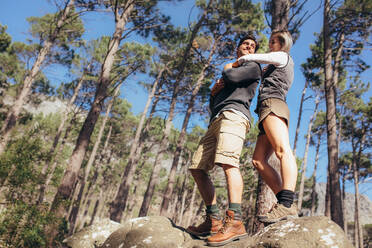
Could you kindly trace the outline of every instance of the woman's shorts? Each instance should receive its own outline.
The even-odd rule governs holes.
[[[259,135],[261,135],[265,134],[264,127],[263,129],[262,121],[271,113],[272,113],[279,117],[284,119],[286,122],[288,128],[289,124],[289,120],[290,114],[289,109],[286,103],[282,100],[275,98],[270,98],[263,101],[262,101],[258,107],[259,121],[259,131],[260,129]]]
[[[205,135],[201,139],[192,159],[189,169],[200,169],[206,171],[206,172],[214,168],[215,164],[219,165],[223,164],[227,164],[235,167],[239,167],[240,157],[245,137],[250,126],[249,121],[245,119],[241,116],[231,111],[224,111],[211,123]]]

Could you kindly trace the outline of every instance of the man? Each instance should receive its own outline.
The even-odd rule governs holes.
[[[261,76],[261,69],[259,64],[255,62],[248,62],[240,65],[236,63],[230,63],[226,64],[222,73],[222,78],[213,87],[211,91],[210,105],[211,113],[210,123],[207,132],[200,142],[192,160],[192,163],[189,169],[198,187],[198,189],[206,205],[206,218],[204,222],[197,226],[191,226],[187,228],[189,232],[197,236],[202,236],[212,234],[207,240],[208,245],[213,246],[221,246],[233,241],[248,236],[242,221],[241,205],[243,188],[243,182],[239,167],[239,160],[246,134],[249,129],[251,117],[249,108]],[[213,169],[215,165],[222,167],[226,177],[228,193],[229,205],[224,221],[221,218],[216,202],[216,196],[213,184],[208,174],[209,170]],[[253,35],[247,35],[240,40],[237,50],[237,57],[253,53],[258,49],[258,43]]]

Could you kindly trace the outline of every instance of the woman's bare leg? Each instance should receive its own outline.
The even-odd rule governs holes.
[[[274,169],[268,164],[268,160],[272,153],[273,153],[273,149],[266,135],[260,135],[257,140],[256,145],[253,156],[252,161],[253,164],[258,171],[261,176],[275,194],[282,190],[282,183],[280,177],[275,169]]]
[[[262,122],[266,135],[276,155],[280,161],[281,165],[282,185],[282,189],[289,190],[294,192],[295,190],[297,178],[297,165],[292,151],[290,147],[289,141],[288,128],[284,119],[281,118],[272,113],[270,113]]]

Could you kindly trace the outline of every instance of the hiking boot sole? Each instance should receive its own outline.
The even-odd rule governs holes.
[[[186,232],[194,236],[199,237],[203,237],[205,238],[212,235],[216,234],[218,232],[209,232],[199,233],[191,231],[192,230],[185,229]]]
[[[280,218],[273,219],[269,219],[265,216],[261,218],[258,218],[258,219],[260,222],[268,224],[272,224],[283,220],[289,220],[296,219],[299,217],[296,215],[287,215],[289,216],[285,216]]]
[[[248,237],[248,235],[246,232],[245,234],[239,235],[232,237],[231,238],[224,241],[218,242],[207,242],[208,246],[216,247],[221,246],[222,246],[229,243],[234,241],[243,239]]]

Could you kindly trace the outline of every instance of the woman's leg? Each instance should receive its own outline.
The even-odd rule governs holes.
[[[272,113],[270,113],[262,122],[266,135],[276,155],[280,161],[281,165],[282,185],[282,189],[286,190],[295,191],[296,184],[297,178],[297,165],[294,156],[290,147],[289,141],[288,128],[284,119],[281,118]]]
[[[268,160],[272,153],[273,153],[273,149],[266,135],[259,135],[257,140],[256,145],[253,156],[252,161],[253,164],[258,171],[261,176],[275,194],[282,190],[282,183],[280,177],[276,171],[268,164]]]

